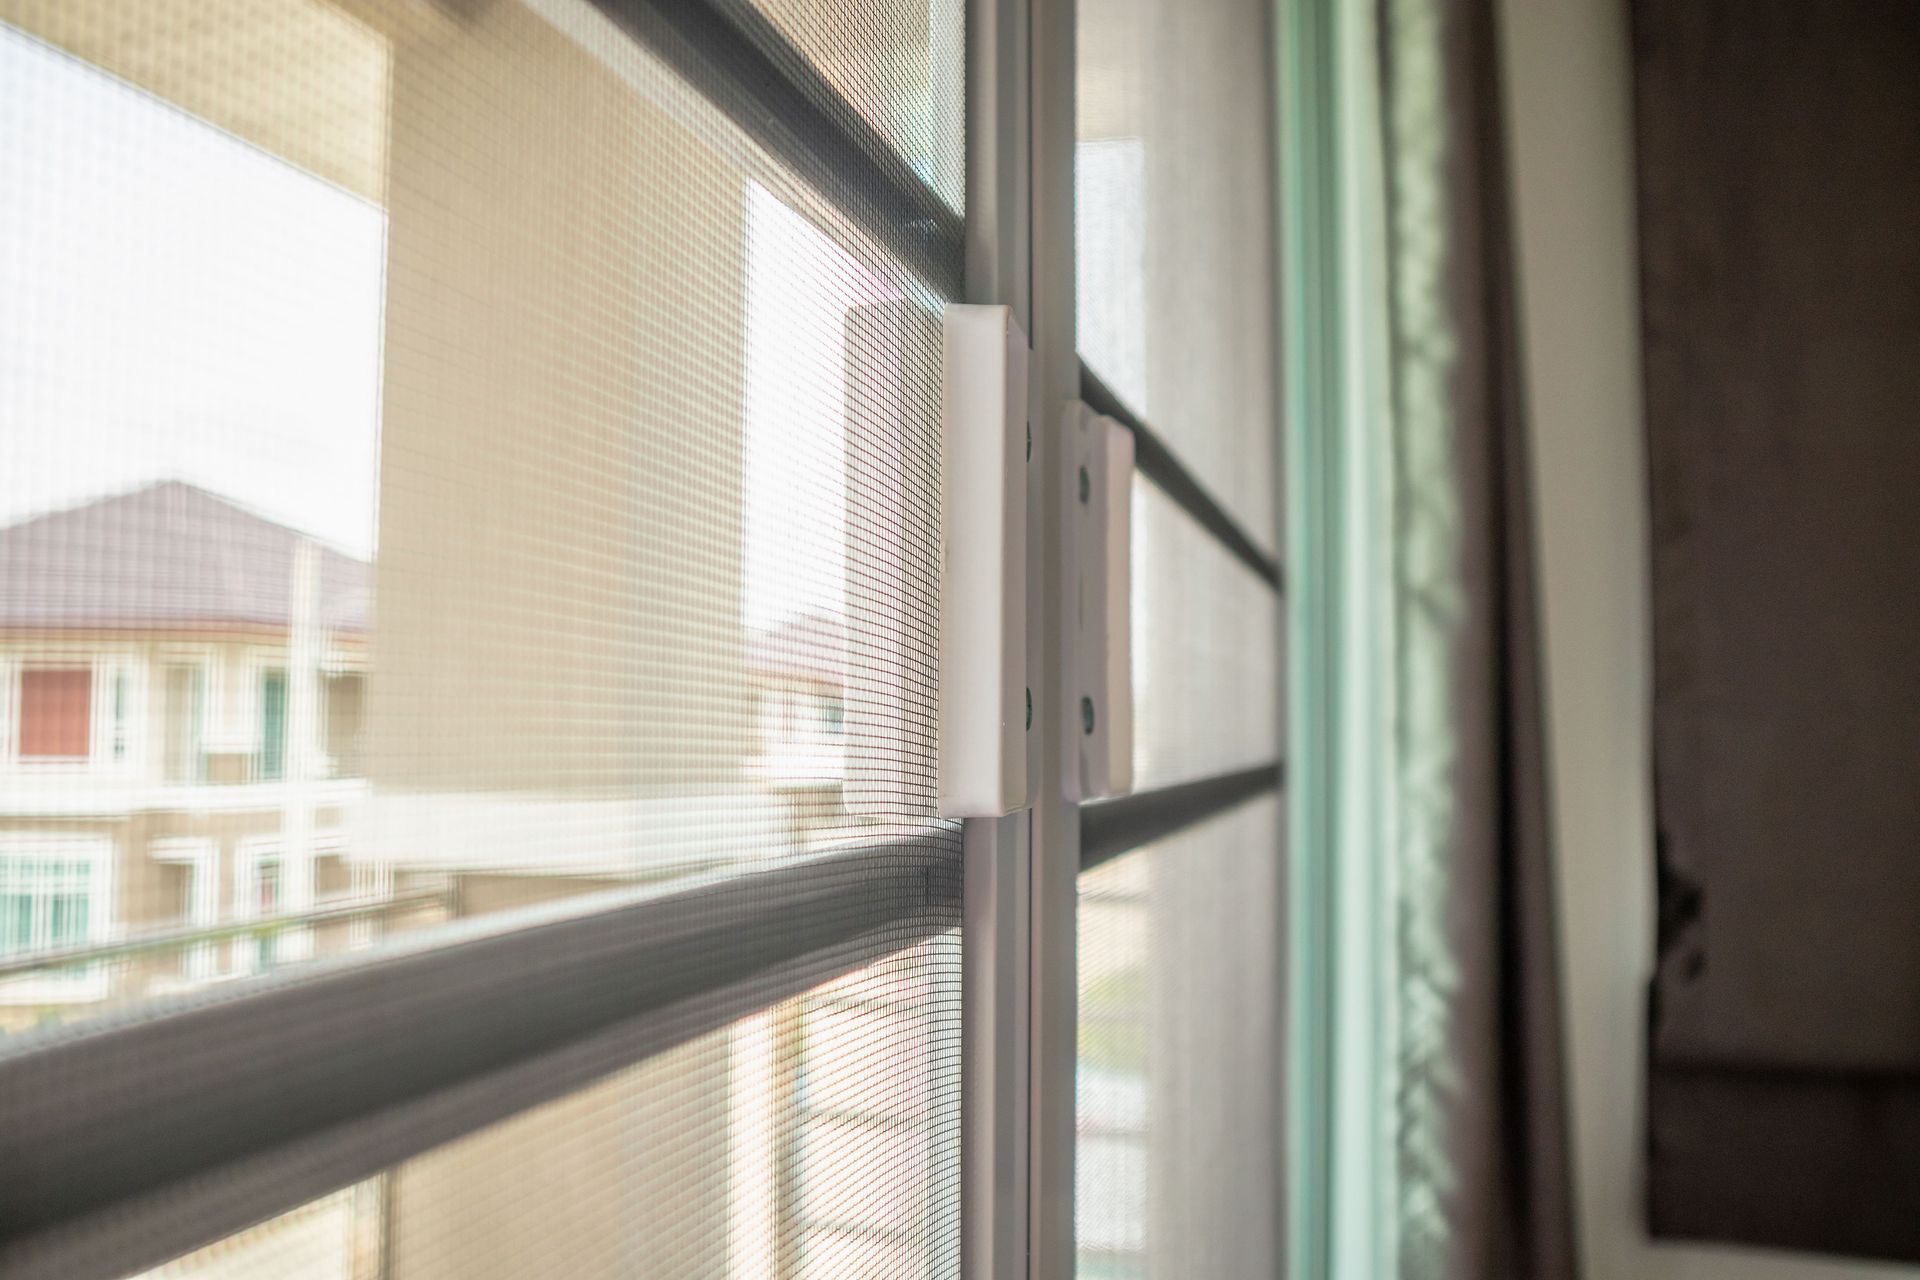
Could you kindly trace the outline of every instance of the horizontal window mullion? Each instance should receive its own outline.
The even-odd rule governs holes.
[[[1081,370],[1081,397],[1089,407],[1128,428],[1135,437],[1136,469],[1161,490],[1238,561],[1276,591],[1284,590],[1283,575],[1279,562],[1258,547],[1235,518],[1212,496],[1162,439],[1083,363]]]
[[[1116,857],[1220,815],[1246,801],[1281,789],[1284,778],[1283,765],[1274,763],[1083,806],[1080,811],[1081,871],[1086,871]]]
[[[747,0],[590,0],[613,23],[652,52],[735,122],[743,131],[912,267],[935,291],[950,299],[961,296],[964,266],[964,222],[875,128],[848,103],[773,23]]]
[[[545,910],[536,921],[508,928],[496,916],[422,934],[420,941],[247,984],[221,1000],[193,997],[145,1007],[126,1018],[32,1032],[0,1050],[0,1273],[110,1276],[152,1265],[564,1092],[957,924],[960,884],[958,853],[949,839],[930,837],[871,846],[636,901],[619,894],[599,910]]]

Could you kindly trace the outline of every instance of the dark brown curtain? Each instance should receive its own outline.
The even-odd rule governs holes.
[[[1653,536],[1654,747],[1660,902],[1659,951],[1651,1004],[1649,1105],[1650,1207],[1654,1233],[1920,1261],[1920,4],[1897,0],[1634,0],[1633,9],[1646,383]]]
[[[1391,742],[1394,908],[1397,1249],[1399,1275],[1457,1280],[1565,1280],[1578,1274],[1543,726],[1540,647],[1525,416],[1520,387],[1497,36],[1492,0],[1381,0],[1378,16],[1392,432],[1387,500],[1393,608]]]

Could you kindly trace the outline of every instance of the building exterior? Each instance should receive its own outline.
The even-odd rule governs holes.
[[[341,830],[366,791],[362,743],[366,701],[368,565],[192,485],[166,481],[0,529],[0,966],[0,1028],[9,1029],[260,967],[347,941],[353,926],[340,920],[310,929],[219,932],[222,924],[313,912],[378,891],[377,877],[345,859]],[[23,968],[25,956],[118,947],[112,960],[55,970]]]
[[[751,773],[784,807],[788,829],[800,847],[832,828],[843,816],[842,792],[847,770],[846,743],[844,631],[838,619],[809,613],[769,631],[752,633],[747,645],[748,679],[756,735]]]

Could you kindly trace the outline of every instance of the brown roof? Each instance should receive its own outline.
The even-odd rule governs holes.
[[[845,666],[843,629],[837,619],[818,614],[807,614],[785,622],[771,631],[754,631],[748,638],[747,667],[755,674],[784,680],[801,679],[836,685],[842,681]]]
[[[167,481],[25,521],[0,530],[0,628],[257,627],[287,627],[293,554],[305,536],[185,482]],[[318,622],[331,630],[366,630],[369,565],[321,545]]]

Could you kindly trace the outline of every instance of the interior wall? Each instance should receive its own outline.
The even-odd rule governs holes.
[[[1625,0],[1501,0],[1527,387],[1532,413],[1552,761],[1582,1243],[1588,1280],[1856,1280],[1920,1276],[1920,1269],[1714,1247],[1655,1244],[1646,1235],[1642,1198],[1644,1003],[1653,950],[1653,869],[1648,704],[1649,676],[1646,480],[1639,355],[1629,52]]]

